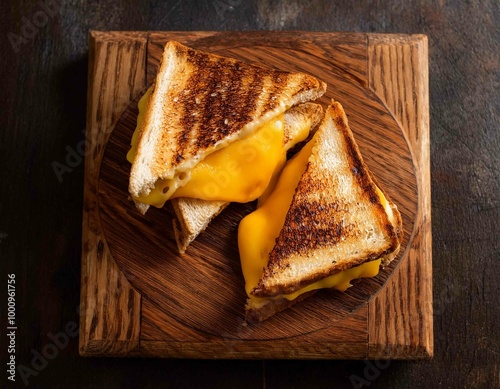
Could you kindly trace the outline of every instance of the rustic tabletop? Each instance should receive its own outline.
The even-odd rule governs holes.
[[[498,311],[500,242],[500,137],[499,133],[500,9],[499,1],[376,1],[350,2],[282,0],[153,1],[149,2],[88,1],[34,0],[4,2],[0,16],[1,44],[1,158],[0,237],[1,281],[4,285],[1,322],[2,336],[0,351],[3,367],[15,356],[15,382],[9,381],[10,372],[2,374],[2,387],[76,388],[161,387],[284,387],[297,388],[402,387],[487,388],[500,387],[500,316]],[[83,167],[89,52],[89,30],[177,31],[188,30],[297,30],[424,34],[428,35],[432,206],[434,340],[434,359],[422,361],[205,360],[129,358],[83,358],[78,353],[78,337],[82,241]],[[9,315],[9,307],[15,306],[15,316]]]

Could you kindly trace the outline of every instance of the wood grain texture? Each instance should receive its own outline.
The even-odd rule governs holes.
[[[382,292],[369,305],[370,350],[368,355],[373,358],[389,357],[393,358],[424,357],[433,357],[432,270],[431,211],[430,172],[430,149],[428,83],[428,57],[426,36],[396,36],[371,35],[369,39],[369,86],[382,99],[398,121],[408,141],[412,146],[418,189],[418,209],[407,260],[403,262]],[[384,314],[388,310],[392,314]]]
[[[177,255],[169,221],[171,217],[169,209],[150,210],[146,217],[140,216],[126,199],[126,192],[129,166],[124,159],[137,114],[136,100],[127,109],[111,135],[103,156],[99,178],[99,212],[105,237],[105,245],[133,285],[142,294],[140,346],[134,341],[130,343],[131,354],[163,356],[216,358],[277,358],[363,358],[369,355],[368,307],[359,308],[377,292],[395,269],[399,261],[395,261],[374,280],[363,280],[347,293],[325,291],[257,327],[242,325],[244,294],[237,250],[234,244],[237,225],[242,216],[250,211],[252,205],[232,205],[190,247],[188,260]],[[152,82],[165,41],[175,39],[198,48],[288,70],[306,71],[328,82],[330,88],[322,102],[326,105],[331,97],[343,103],[364,157],[383,187],[399,206],[403,216],[405,232],[404,248],[409,241],[417,211],[417,183],[410,152],[398,124],[383,102],[368,88],[369,62],[368,38],[366,34],[326,34],[308,33],[300,39],[292,39],[288,33],[246,33],[231,34],[202,32],[198,33],[152,33],[148,35],[147,59],[143,77]],[[413,350],[405,348],[406,357],[423,357]],[[103,349],[114,343],[108,339],[102,341]],[[118,32],[102,40],[114,42]],[[135,314],[132,320],[134,329],[140,325]],[[98,341],[93,341],[91,351],[97,353]],[[392,163],[386,155],[392,155],[399,163]],[[227,275],[223,280],[219,277],[221,270]],[[376,314],[390,315],[395,313],[389,311]]]
[[[80,313],[80,355],[118,355],[128,353],[138,346],[140,327],[140,295],[132,289],[124,274],[120,271],[111,256],[102,231],[97,200],[99,166],[107,139],[120,114],[138,92],[144,88],[145,78],[146,33],[117,33],[103,34],[95,32],[90,35],[89,50],[89,73],[87,128],[87,146],[85,164],[85,181],[82,248],[82,281]]]

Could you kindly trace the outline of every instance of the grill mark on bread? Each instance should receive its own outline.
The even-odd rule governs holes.
[[[129,183],[129,191],[134,198],[148,194],[158,179],[169,179],[174,177],[181,171],[187,171],[217,149],[223,147],[256,131],[264,116],[269,121],[287,106],[292,106],[304,101],[313,100],[323,95],[326,89],[326,84],[305,73],[290,73],[267,69],[231,58],[223,57],[189,48],[171,40],[166,45],[160,64],[156,81],[157,86],[151,95],[149,108],[145,113],[143,125],[139,135],[137,152],[140,157],[132,166]],[[208,86],[208,81],[213,80],[216,75],[228,80],[227,85]],[[136,201],[136,204],[143,214],[149,208]],[[282,82],[278,85],[272,85],[272,77],[278,77]],[[303,85],[315,85],[315,88],[307,89]]]
[[[288,76],[287,72],[272,71],[256,66],[243,65],[239,62],[229,58],[211,57],[205,53],[190,49],[187,54],[187,59],[198,71],[191,75],[186,84],[185,91],[198,90],[204,90],[203,95],[195,95],[191,93],[185,93],[180,103],[184,111],[180,122],[185,130],[177,135],[178,145],[172,163],[178,162],[178,156],[186,153],[185,147],[188,141],[193,135],[194,126],[199,122],[197,116],[203,117],[203,125],[196,137],[197,141],[189,150],[194,155],[198,149],[210,147],[234,132],[240,129],[233,124],[238,121],[242,126],[251,121],[257,110],[264,112],[274,109],[278,104],[277,99],[270,99],[263,104],[260,98],[264,92],[264,82],[269,76],[273,81],[272,87],[265,92],[272,95],[276,94],[287,86]]]
[[[311,88],[318,88],[320,84],[318,80],[309,78],[301,85],[300,92],[305,91]]]
[[[258,96],[262,93],[263,85],[260,78],[248,72],[237,63],[232,63],[229,72],[225,72],[222,78],[227,79],[227,83],[222,91],[217,86],[218,78],[211,79],[213,87],[206,104],[204,113],[208,119],[209,128],[216,128],[217,130],[212,137],[204,136],[200,138],[200,147],[208,147],[218,142],[239,129],[234,126],[234,122],[240,122],[242,127],[250,121],[257,107]]]
[[[202,71],[197,71],[192,73],[186,83],[184,91],[178,96],[176,96],[178,107],[183,110],[179,115],[182,130],[176,135],[176,150],[172,157],[172,165],[180,164],[184,159],[183,155],[188,149],[192,154],[197,151],[187,147],[188,141],[194,137],[195,127],[199,122],[197,117],[200,113],[199,104],[201,104],[203,97],[190,92],[193,90],[206,90],[203,84],[205,83],[203,77],[206,77],[206,73]],[[209,60],[208,56],[193,49],[189,48],[183,52],[180,47],[176,47],[177,55],[184,57],[186,62],[191,65],[203,69],[209,68]]]
[[[346,225],[344,219],[344,213],[342,205],[338,202],[332,203],[327,203],[323,201],[314,201],[310,202],[305,199],[302,201],[298,201],[296,205],[292,206],[287,213],[284,226],[269,256],[269,261],[275,263],[279,266],[283,265],[282,260],[293,254],[297,254],[301,255],[310,251],[318,247],[333,246],[339,241],[341,237],[350,237],[355,228],[353,224]]]
[[[211,73],[207,78],[207,91],[203,105],[202,118],[208,126],[208,129],[213,129],[217,130],[211,133],[207,131],[202,134],[198,138],[198,142],[197,146],[201,148],[208,147],[215,144],[220,140],[230,133],[229,128],[224,122],[224,118],[225,112],[223,112],[225,94],[221,92],[222,87],[222,83],[221,79],[224,80],[227,74],[219,69],[214,68]],[[234,80],[235,84],[241,86],[241,81],[238,75],[235,75]]]

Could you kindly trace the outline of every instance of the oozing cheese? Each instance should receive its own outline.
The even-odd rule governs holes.
[[[274,189],[264,201],[260,201],[257,210],[245,217],[240,223],[238,233],[238,241],[242,270],[245,280],[245,288],[251,303],[251,307],[255,309],[267,304],[271,298],[259,298],[250,294],[258,282],[269,259],[269,255],[282,228],[296,188],[301,177],[305,170],[314,145],[314,138],[292,159],[286,164]],[[380,260],[375,260],[341,272],[309,285],[291,294],[275,297],[275,299],[284,298],[292,300],[304,293],[312,290],[324,288],[335,288],[344,292],[350,285],[351,281],[356,278],[373,277],[379,273]],[[383,196],[381,191],[379,195]]]
[[[179,187],[172,195],[169,190],[171,184],[170,180],[158,180],[153,190],[147,195],[136,198],[140,202],[158,207],[162,207],[169,198],[182,197],[188,197],[206,200],[218,200],[232,202],[249,202],[259,197],[267,187],[275,171],[283,166],[286,159],[286,153],[283,147],[284,127],[284,114],[281,114],[261,127],[251,136],[234,142],[227,147],[212,153],[194,167],[189,174],[185,174],[186,180],[185,186]],[[136,129],[132,138],[131,148],[126,158],[132,163],[137,151],[138,132],[142,122],[149,96],[150,90],[139,101],[139,113]],[[308,136],[299,132],[297,142]]]
[[[195,166],[191,173],[191,177],[185,186],[179,188],[172,197],[191,197],[206,200],[222,200],[232,202],[249,202],[259,197],[268,185],[275,170],[286,158],[286,154],[283,148],[284,126],[284,114],[281,114],[258,129],[252,136],[235,142],[226,147],[211,154]]]

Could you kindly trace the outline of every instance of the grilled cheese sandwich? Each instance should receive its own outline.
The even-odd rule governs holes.
[[[389,201],[373,180],[370,172],[363,162],[347,124],[347,119],[339,103],[333,103],[316,135],[301,151],[298,155],[287,163],[274,189],[266,200],[259,203],[258,209],[243,219],[239,227],[238,241],[247,297],[247,319],[260,321],[275,313],[277,309],[267,309],[265,305],[278,303],[281,309],[292,304],[298,297],[320,288],[334,288],[343,291],[349,287],[352,279],[377,276],[381,263],[386,264],[398,253],[401,230],[401,219],[396,207]],[[379,220],[385,220],[388,227]],[[282,300],[290,301],[283,305]]]
[[[283,113],[292,106],[317,98],[325,92],[326,85],[313,77],[302,73],[291,73],[266,69],[230,58],[222,57],[192,49],[173,41],[166,44],[155,85],[146,98],[147,104],[129,158],[133,160],[129,184],[129,192],[141,212],[145,213],[150,205],[161,207],[166,200],[175,197],[191,197],[201,199],[245,202],[259,196],[265,188],[284,155],[282,148],[283,126]],[[235,180],[234,172],[250,174],[244,179]],[[227,163],[228,155],[232,163]],[[250,179],[249,184],[242,182]],[[259,170],[254,168],[259,163]],[[189,180],[196,180],[190,185]]]

